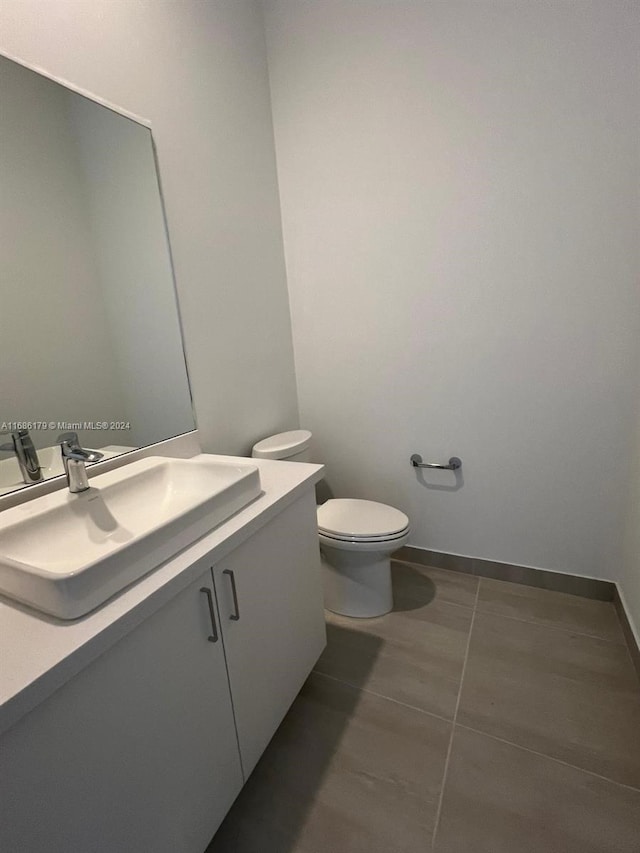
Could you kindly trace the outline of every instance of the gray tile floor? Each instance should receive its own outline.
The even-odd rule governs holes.
[[[395,611],[377,620],[352,620],[328,614],[328,646],[207,852],[212,853],[530,853],[640,853],[640,689],[612,604],[397,561],[393,563]]]

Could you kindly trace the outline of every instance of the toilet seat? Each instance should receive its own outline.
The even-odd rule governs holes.
[[[391,542],[406,536],[409,529],[409,519],[404,513],[387,505],[372,501],[357,499],[332,499],[317,508],[318,529],[320,536],[337,543],[344,542],[368,544]]]
[[[368,553],[389,554],[403,546],[408,541],[409,535],[409,529],[402,535],[392,538],[369,541],[363,540],[352,540],[331,538],[319,532],[319,541],[322,550],[330,549],[334,551],[349,552],[357,552],[363,555]]]

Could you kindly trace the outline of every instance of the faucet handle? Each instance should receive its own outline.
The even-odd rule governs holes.
[[[63,460],[66,469],[68,460],[86,463],[96,462],[103,458],[104,454],[100,451],[82,448],[77,442],[73,443],[63,438],[60,445]]]
[[[59,435],[55,441],[59,444],[66,443],[74,447],[79,446],[79,438],[77,432],[73,431],[65,432]]]

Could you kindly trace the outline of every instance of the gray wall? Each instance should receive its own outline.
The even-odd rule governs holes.
[[[412,544],[428,548],[587,575],[617,578],[631,443],[640,310],[638,282],[638,124],[637,5],[625,2],[526,2],[399,0],[380,2],[269,0],[265,3],[272,97],[302,425],[313,430],[335,494],[381,500],[405,509],[413,524]],[[437,461],[462,456],[464,486],[452,492],[453,475],[432,473],[421,484],[408,465],[412,451]]]
[[[157,145],[175,263],[197,419],[204,450],[244,454],[259,437],[297,424],[297,405],[262,18],[259,6],[249,0],[228,0],[204,3],[199,0],[149,0],[133,3],[104,0],[2,0],[0,50],[151,121]]]

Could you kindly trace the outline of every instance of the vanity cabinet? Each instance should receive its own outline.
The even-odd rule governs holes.
[[[219,562],[212,551],[189,568],[195,580],[0,737],[0,850],[14,853],[203,853],[324,647],[325,639],[314,495],[311,491],[288,506]]]
[[[213,570],[244,774],[248,777],[324,648],[326,641],[314,495],[310,492],[305,498],[296,502],[215,566]]]
[[[193,583],[0,737],[0,850],[15,853],[133,853],[187,853],[203,851],[243,784],[222,643],[208,642],[211,629],[206,596],[199,590],[213,587],[209,568]]]

